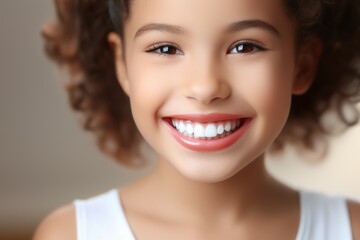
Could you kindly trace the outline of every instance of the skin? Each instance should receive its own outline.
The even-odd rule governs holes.
[[[114,48],[119,82],[129,97],[135,122],[144,138],[158,154],[158,164],[150,174],[121,190],[121,197],[128,219],[137,239],[294,239],[299,225],[299,200],[297,192],[280,185],[267,174],[263,166],[264,153],[281,131],[287,119],[290,108],[291,94],[303,94],[313,81],[322,44],[316,38],[300,45],[301,51],[296,51],[294,43],[295,29],[293,21],[287,16],[280,0],[229,0],[225,2],[217,0],[151,0],[136,0],[131,10],[131,15],[125,25],[125,38],[121,39],[114,33],[109,34],[109,42]],[[217,151],[201,152],[189,150],[175,141],[162,119],[175,114],[205,114],[214,113],[233,113],[253,118],[253,123],[243,136],[230,147]],[[74,207],[70,205],[53,213],[38,227],[34,240],[76,239],[76,225]],[[227,32],[229,26],[236,22],[257,19],[273,27],[249,27]],[[351,202],[350,211],[355,236],[359,238],[360,207]],[[151,22],[177,26],[173,31],[154,29],[138,32]],[[169,54],[157,54],[168,49],[153,44],[164,44],[171,45]],[[240,41],[248,51],[235,51]],[[253,42],[260,47],[254,47]]]

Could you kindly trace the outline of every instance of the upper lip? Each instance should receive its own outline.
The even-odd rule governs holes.
[[[166,118],[175,119],[193,121],[191,122],[203,122],[201,123],[213,122],[224,121],[237,119],[244,118],[246,118],[242,115],[235,114],[221,113],[212,113],[208,114],[185,114],[171,115],[164,118]]]

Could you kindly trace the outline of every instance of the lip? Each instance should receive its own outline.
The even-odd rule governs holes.
[[[230,120],[242,118],[244,118],[243,116],[234,114],[216,113],[213,113],[209,114],[193,114],[185,115],[187,114],[177,115],[172,115],[165,118],[167,118],[183,120],[187,120],[195,122],[199,122],[203,123],[214,122]]]
[[[204,114],[178,115],[170,115],[162,119],[170,133],[178,143],[187,148],[194,151],[218,151],[229,147],[237,142],[244,135],[247,130],[251,125],[253,118],[249,117],[245,117],[240,115],[229,114],[215,113],[203,115]],[[217,139],[208,140],[198,139],[191,138],[184,135],[179,132],[172,126],[171,121],[173,119],[188,120],[188,121],[205,123],[212,122],[224,121],[229,120],[240,119],[245,120],[241,127],[231,134],[227,136]]]

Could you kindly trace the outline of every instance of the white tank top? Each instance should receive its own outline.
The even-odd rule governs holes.
[[[77,240],[134,240],[136,239],[127,221],[117,190],[113,190],[87,200],[76,200],[75,203],[77,227]],[[301,212],[300,223],[297,235],[295,240],[352,240],[352,233],[346,201],[346,200],[340,197],[329,197],[315,193],[305,192],[300,192],[300,200]]]

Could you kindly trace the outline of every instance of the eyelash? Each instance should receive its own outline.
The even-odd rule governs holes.
[[[174,44],[166,43],[158,43],[160,44],[155,44],[151,46],[147,49],[146,48],[145,52],[150,53],[161,55],[184,55],[182,51],[176,46]],[[161,49],[165,50],[164,49],[166,48],[171,49],[176,51],[176,53],[174,54],[162,52]]]
[[[259,51],[263,51],[267,50],[267,49],[261,46],[257,43],[253,41],[247,40],[243,40],[238,42],[237,42],[231,46],[229,50],[226,52],[229,54],[252,54]],[[236,48],[239,48],[241,45],[245,50],[246,52],[240,53],[232,53],[232,50]],[[247,52],[246,50],[246,47],[250,47],[251,49],[251,51]]]
[[[227,54],[252,54],[259,51],[263,51],[267,50],[267,49],[252,41],[246,40],[238,42],[237,42],[231,46],[229,50],[228,49]],[[173,44],[167,43],[162,43],[158,44],[154,44],[144,51],[150,53],[167,56],[172,55],[184,55],[184,54],[178,47]],[[233,53],[233,49],[241,47],[241,45],[244,51],[244,48],[246,52],[240,53],[242,52],[237,52]],[[246,51],[246,47],[247,49],[249,46],[251,51]],[[168,53],[170,52],[169,51],[174,53]],[[161,50],[166,50],[164,51]]]

